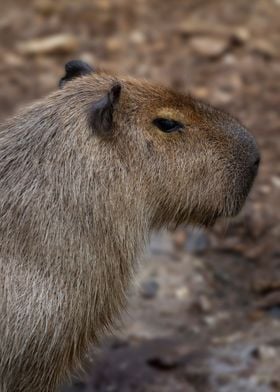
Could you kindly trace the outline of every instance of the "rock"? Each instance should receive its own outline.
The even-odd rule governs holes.
[[[223,36],[228,35],[228,31],[225,27],[221,25],[217,25],[206,23],[202,23],[201,20],[190,20],[188,19],[179,24],[176,28],[177,31],[184,36],[210,36],[208,35],[215,36]]]
[[[248,29],[243,26],[239,26],[235,28],[229,28],[225,26],[203,23],[200,20],[196,21],[188,21],[190,20],[182,22],[177,28],[177,31],[183,35],[188,37],[197,36],[203,36],[212,37],[213,39],[218,38],[223,38],[238,44],[242,44],[248,41],[250,37],[250,33]]]
[[[191,253],[194,254],[200,254],[206,251],[209,246],[209,239],[206,234],[202,231],[198,229],[189,229],[188,232],[186,244],[186,250]]]
[[[243,44],[247,42],[250,38],[250,32],[245,27],[241,26],[239,27],[237,27],[232,33],[232,38],[235,43],[239,44]]]
[[[252,283],[252,287],[253,291],[259,294],[263,294],[271,292],[279,291],[280,293],[280,274],[279,272],[272,269],[272,270],[265,271],[261,269],[255,273],[253,277]]]
[[[84,52],[82,53],[81,53],[79,57],[82,61],[87,62],[87,63],[93,65],[94,67],[97,61],[95,56],[90,52]]]
[[[212,305],[208,298],[204,295],[201,295],[198,300],[198,302],[202,311],[206,312],[210,312],[212,309]]]
[[[211,98],[216,105],[225,105],[230,103],[233,99],[233,97],[231,93],[226,91],[220,90],[215,90],[212,94]]]
[[[252,352],[252,356],[258,359],[263,360],[268,360],[276,358],[277,354],[277,350],[273,347],[266,345],[262,345],[260,346],[255,348]]]
[[[37,11],[43,15],[47,16],[52,14],[58,11],[59,9],[59,3],[55,1],[49,0],[39,0],[35,2],[34,6],[36,10]]]
[[[230,314],[224,311],[220,311],[220,312],[215,313],[215,315],[209,316],[211,315],[204,317],[204,319],[205,323],[210,327],[214,327],[218,325],[221,322],[230,318]]]
[[[274,186],[279,189],[280,189],[280,177],[274,176],[272,176],[271,181]]]
[[[136,31],[132,31],[129,38],[130,38],[130,41],[134,44],[143,44],[145,42],[146,38],[143,32],[142,31],[134,30]]]
[[[278,290],[267,295],[263,298],[255,302],[255,307],[258,309],[264,310],[268,311],[279,310],[280,306],[280,291]]]
[[[183,286],[176,289],[175,293],[176,297],[180,300],[187,300],[185,299],[189,298],[190,294],[189,289],[185,286]]]
[[[159,284],[154,280],[149,280],[144,282],[143,282],[141,286],[141,296],[146,299],[153,299],[156,295],[158,291],[159,287]]]
[[[226,63],[226,66],[232,66],[236,67],[237,61],[238,63],[238,58],[232,53],[228,53],[227,55],[226,53],[222,60],[225,65]]]
[[[267,195],[268,194],[271,192],[271,187],[268,185],[260,185],[259,187],[259,191],[263,194]]]
[[[269,59],[280,56],[279,55],[279,52],[277,47],[273,45],[270,41],[263,39],[258,39],[251,44],[251,47],[252,51],[258,54],[260,54]]]
[[[223,344],[224,345],[228,345],[239,341],[243,336],[244,335],[240,332],[236,332],[236,333],[230,335],[224,336],[220,336],[213,338],[212,342],[219,345]]]
[[[75,51],[78,47],[78,40],[73,35],[67,34],[62,34],[41,38],[33,39],[29,41],[21,43],[18,46],[19,51],[24,54],[29,55],[56,54],[59,53],[70,53]]]
[[[19,56],[14,53],[10,52],[7,52],[2,55],[4,56],[1,56],[3,60],[8,66],[15,67],[20,67],[24,65],[24,61],[22,57]]]
[[[198,55],[209,58],[215,58],[220,56],[225,52],[229,45],[229,40],[221,37],[216,37],[198,36],[200,37],[195,37],[190,39],[189,43],[191,47]]]
[[[175,232],[172,236],[173,243],[176,250],[180,251],[184,249],[186,241],[186,236],[187,236],[185,228],[180,228],[175,231]]]
[[[242,254],[247,258],[252,260],[256,260],[263,256],[263,255],[268,254],[271,248],[271,242],[269,241],[264,241],[254,246],[250,245],[244,245],[242,251],[240,247],[240,249]]]
[[[210,93],[209,88],[202,86],[196,86],[190,89],[191,93],[191,94],[200,99],[204,99],[208,98],[208,97]]]
[[[105,44],[106,44],[106,46],[107,50],[111,52],[115,52],[119,51],[122,47],[122,42],[120,37],[118,36],[113,36],[109,38],[108,38]]]
[[[152,234],[150,244],[150,250],[151,254],[155,255],[162,254],[170,256],[170,255],[174,253],[174,248],[173,243],[168,232],[164,231],[163,232],[154,234]]]
[[[240,75],[234,71],[232,72],[228,72],[222,75],[223,76],[218,75],[215,81],[214,87],[211,95],[211,99],[216,103],[221,104],[227,104],[233,100],[238,93],[239,93],[243,86],[243,82]]]
[[[202,364],[195,364],[189,363],[185,368],[185,376],[187,381],[192,385],[199,386],[199,389],[196,389],[196,391],[210,391],[209,386],[210,371],[209,370],[206,365]]]

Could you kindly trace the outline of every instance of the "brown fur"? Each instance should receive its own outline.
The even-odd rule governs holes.
[[[228,115],[190,97],[177,94],[162,87],[129,79],[121,79],[103,74],[92,74],[69,82],[63,88],[18,114],[0,128],[0,274],[1,278],[0,293],[0,392],[53,392],[67,375],[80,364],[88,348],[111,323],[125,303],[125,294],[136,263],[148,240],[151,230],[176,223],[211,224],[219,216],[230,216],[236,214],[243,204],[253,181],[252,166],[258,153],[253,139],[239,123]],[[89,123],[89,114],[92,103],[102,97],[117,80],[121,83],[122,89],[119,103],[114,112],[114,125],[111,137],[94,136]],[[155,117],[170,117],[181,121],[187,126],[183,132],[165,134],[151,124]]]

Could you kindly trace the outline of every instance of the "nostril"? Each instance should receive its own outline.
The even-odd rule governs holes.
[[[254,164],[253,165],[254,169],[257,170],[259,166],[260,162],[260,157],[258,156],[255,160]]]

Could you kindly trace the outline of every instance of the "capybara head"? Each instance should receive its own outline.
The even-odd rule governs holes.
[[[106,176],[119,178],[119,171],[125,172],[125,179],[120,190],[125,195],[129,190],[130,198],[139,198],[144,203],[153,227],[163,226],[172,223],[179,224],[187,221],[196,224],[211,224],[220,216],[234,216],[239,212],[247,196],[257,172],[260,158],[254,138],[235,118],[224,112],[197,100],[188,95],[178,94],[164,87],[141,81],[119,78],[96,72],[83,62],[73,61],[66,65],[66,74],[60,83],[65,104],[70,111],[71,125],[81,131],[81,118],[84,118],[84,141],[90,142],[94,148],[91,153],[95,154],[98,145],[98,159]]]

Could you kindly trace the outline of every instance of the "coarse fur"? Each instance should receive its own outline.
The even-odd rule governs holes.
[[[90,345],[109,327],[124,305],[126,292],[137,261],[149,238],[150,231],[173,224],[186,223],[211,225],[218,217],[235,215],[243,205],[256,173],[258,154],[255,141],[241,125],[229,115],[187,96],[177,94],[163,87],[127,78],[120,78],[101,73],[90,73],[65,83],[62,89],[17,114],[0,127],[0,312],[0,392],[54,392],[65,378],[81,363]],[[92,126],[92,108],[117,82],[121,87],[119,102],[114,109],[111,133],[104,135]],[[157,117],[174,118],[184,124],[184,130],[168,134],[162,132],[151,123]]]

